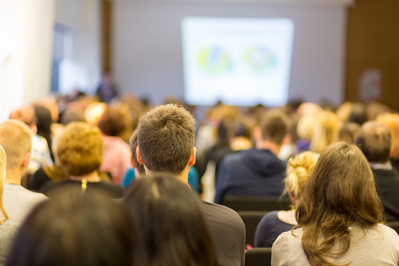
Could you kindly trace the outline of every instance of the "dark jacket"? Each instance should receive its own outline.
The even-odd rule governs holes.
[[[375,178],[376,188],[379,196],[381,200],[384,207],[384,218],[388,221],[399,221],[399,196],[398,198],[399,190],[399,173],[394,169],[390,170],[382,169],[372,169]]]
[[[286,162],[280,160],[269,150],[264,150],[250,149],[239,153],[226,156],[220,165],[217,178],[215,202],[220,203],[223,197],[227,195],[242,195],[279,197],[282,193],[284,189],[283,179],[285,178]]]

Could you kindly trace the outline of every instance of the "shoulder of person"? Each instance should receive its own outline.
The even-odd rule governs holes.
[[[239,216],[237,212],[223,205],[221,205],[204,201],[201,201],[203,206],[203,208],[205,215],[214,215],[218,217],[219,218],[224,218],[222,219],[230,222],[228,223],[236,223],[237,225],[245,227],[241,217]]]

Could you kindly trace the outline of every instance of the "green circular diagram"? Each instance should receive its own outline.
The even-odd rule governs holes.
[[[268,49],[264,47],[252,47],[248,49],[247,49],[244,54],[244,59],[247,64],[253,71],[257,72],[261,72],[275,68],[277,65],[277,59],[274,53]]]

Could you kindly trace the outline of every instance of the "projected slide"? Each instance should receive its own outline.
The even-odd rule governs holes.
[[[249,106],[261,103],[268,106],[282,106],[287,102],[289,84],[292,47],[294,31],[294,23],[288,19],[216,18],[194,17],[187,17],[182,20],[182,35],[185,85],[185,98],[188,103],[196,105],[213,105],[219,100],[226,104]]]

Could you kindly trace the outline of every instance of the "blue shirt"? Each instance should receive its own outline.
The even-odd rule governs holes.
[[[195,167],[190,167],[190,170],[188,176],[188,183],[194,191],[199,192],[199,179],[197,169],[196,171]],[[125,188],[133,181],[135,180],[135,172],[133,168],[129,168],[125,173],[123,178],[122,179],[121,185]]]

